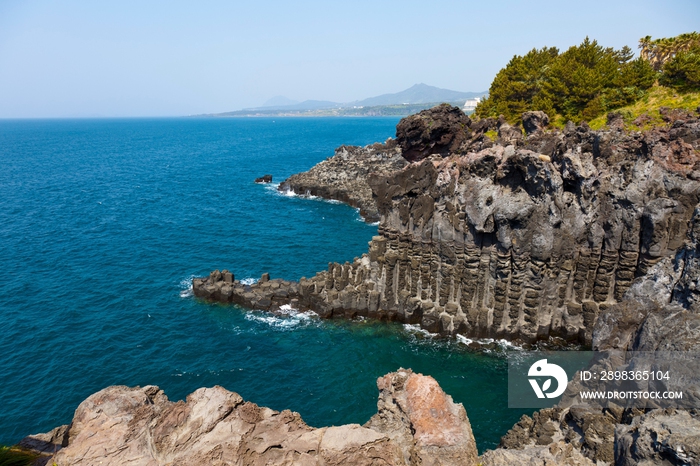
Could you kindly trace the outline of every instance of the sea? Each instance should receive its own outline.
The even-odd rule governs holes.
[[[328,157],[342,144],[365,145],[393,137],[398,118],[170,118],[150,119],[0,120],[0,333],[0,444],[11,445],[28,435],[69,423],[78,404],[94,392],[111,385],[158,385],[171,400],[181,400],[198,388],[220,385],[261,406],[297,411],[313,427],[366,422],[376,411],[378,377],[403,367],[434,377],[448,394],[465,405],[480,451],[497,446],[500,438],[526,411],[507,408],[507,352],[519,350],[497,341],[477,351],[469,347],[466,339],[441,338],[410,326],[366,320],[321,320],[312,313],[271,314],[202,301],[192,296],[191,279],[217,269],[230,269],[236,278],[252,282],[268,271],[273,278],[298,279],[328,268],[328,262],[346,262],[364,253],[378,225],[365,223],[355,209],[339,203],[278,193],[276,183],[295,173],[304,171]],[[273,174],[273,185],[254,184],[255,177]]]

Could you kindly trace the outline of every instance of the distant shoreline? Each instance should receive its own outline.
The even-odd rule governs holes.
[[[280,109],[262,110],[258,109],[252,110],[243,110],[228,112],[207,114],[191,115],[195,117],[228,118],[257,117],[376,117],[404,117],[439,105],[444,102],[428,102],[430,103],[410,104],[403,104],[372,106],[346,107],[337,107],[320,109],[302,110],[286,110]],[[457,104],[461,108],[464,104],[464,100],[445,102],[453,105]]]

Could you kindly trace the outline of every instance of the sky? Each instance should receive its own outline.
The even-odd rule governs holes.
[[[627,44],[636,51],[641,36],[664,37],[700,30],[700,0],[657,0],[565,2],[561,0],[515,1],[380,0],[343,2],[323,0],[177,1],[0,0],[0,118],[174,116],[222,112],[258,106],[278,94],[299,101],[310,99],[348,102],[401,91],[419,82],[463,92],[487,90],[494,76],[512,57],[543,46],[555,46],[562,50],[579,43],[587,36],[605,46],[619,48]]]

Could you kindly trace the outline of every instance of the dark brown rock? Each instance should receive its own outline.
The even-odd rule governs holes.
[[[618,112],[610,112],[607,116],[607,123],[608,127],[612,130],[617,130],[619,131],[624,130],[624,122],[623,115]]]
[[[255,182],[258,183],[270,183],[274,180],[273,179],[272,175],[268,174],[267,174],[255,179]]]
[[[411,162],[422,160],[432,154],[444,156],[456,151],[467,138],[467,130],[471,123],[470,118],[459,108],[445,103],[436,107],[422,111],[417,114],[402,119],[396,127],[396,137],[404,158]]]

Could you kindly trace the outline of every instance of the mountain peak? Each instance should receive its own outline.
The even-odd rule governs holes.
[[[385,94],[360,101],[355,104],[361,106],[393,105],[398,104],[414,104],[463,101],[475,97],[481,97],[486,92],[462,92],[444,89],[422,83],[418,83],[403,91],[397,93]]]

